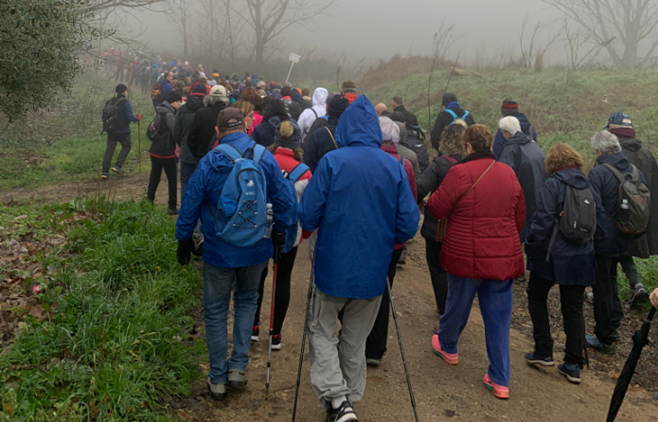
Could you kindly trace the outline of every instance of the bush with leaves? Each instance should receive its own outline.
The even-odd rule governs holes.
[[[28,108],[36,109],[52,104],[53,98],[61,91],[70,89],[75,78],[82,69],[77,57],[98,34],[80,19],[80,11],[85,0],[1,0],[0,5],[0,112],[4,113],[9,120],[14,120],[23,115]]]

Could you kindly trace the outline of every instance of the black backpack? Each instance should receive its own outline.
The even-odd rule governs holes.
[[[646,231],[650,217],[650,192],[648,188],[639,178],[639,172],[636,166],[631,164],[632,168],[632,172],[628,174],[623,174],[613,166],[607,163],[603,165],[611,171],[619,181],[619,193],[618,197],[619,205],[618,211],[615,220],[615,226],[623,233],[635,236],[641,235]]]
[[[123,106],[127,101],[125,98],[115,98],[117,97],[111,99],[106,102],[102,112],[103,131],[101,133],[105,132],[110,133],[114,133],[118,129],[126,127],[126,122],[121,122],[118,118],[118,108]]]
[[[558,230],[560,231],[567,240],[577,245],[581,245],[589,241],[593,238],[597,225],[596,203],[591,188],[579,189],[567,184],[564,200],[563,208],[560,214],[560,218],[555,220],[553,233],[549,245],[546,257],[545,262],[549,262],[552,249]]]
[[[161,103],[165,101],[166,100],[165,95],[165,93],[163,89],[163,82],[161,81],[156,83],[155,83],[152,89],[151,98],[152,101],[156,103]]]
[[[169,134],[169,129],[166,122],[166,113],[158,113],[148,127],[146,134],[148,138],[153,142],[155,142],[166,139]]]

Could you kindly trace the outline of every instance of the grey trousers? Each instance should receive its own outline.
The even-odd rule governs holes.
[[[118,142],[122,148],[117,158],[115,165],[118,169],[122,168],[126,160],[131,149],[131,134],[129,133],[122,134],[114,133],[109,133],[106,145],[106,149],[103,160],[102,167],[102,174],[108,175],[109,173],[113,156],[115,152],[117,144]]]
[[[316,286],[309,323],[309,354],[311,366],[310,375],[312,386],[323,408],[334,398],[345,396],[353,403],[361,399],[366,388],[366,372],[365,349],[366,340],[375,322],[381,302],[381,296],[366,300],[338,298],[323,293]],[[337,315],[344,307],[344,314],[340,338],[335,335]]]

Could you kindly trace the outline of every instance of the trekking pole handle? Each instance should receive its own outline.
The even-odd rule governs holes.
[[[654,307],[653,306],[648,316],[647,321],[651,322],[653,320],[657,309]]]

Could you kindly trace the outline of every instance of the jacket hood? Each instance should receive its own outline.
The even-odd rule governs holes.
[[[303,102],[303,98],[301,94],[295,89],[293,89],[291,93],[291,100],[299,103]]]
[[[558,180],[573,187],[577,189],[584,189],[590,187],[590,183],[588,178],[580,170],[573,168],[565,168],[554,173],[552,176]]]
[[[200,109],[204,107],[203,98],[204,97],[196,97],[190,96],[187,101],[185,105],[187,109],[193,112],[195,112]]]
[[[213,170],[223,172],[230,172],[233,167],[233,164],[231,159],[216,148],[208,152],[208,164]],[[239,132],[228,135],[222,139],[221,144],[225,143],[230,144],[242,138],[246,138],[250,139],[246,133],[242,132]]]
[[[630,163],[626,157],[623,152],[619,152],[611,154],[607,154],[597,158],[596,161],[598,165],[605,164],[609,164],[613,166],[619,170],[623,173],[630,167]]]
[[[522,113],[518,113],[512,116],[516,117],[519,121],[521,128],[521,129],[524,133],[528,133],[531,125],[526,115]]]
[[[373,105],[365,95],[361,95],[347,108],[340,118],[336,130],[336,142],[339,147],[354,146],[368,146],[380,149],[382,144],[382,134],[378,117]]]
[[[504,142],[506,143],[504,144],[517,144],[522,145],[527,144],[533,141],[533,139],[529,136],[522,132],[518,132]]]
[[[641,149],[642,145],[641,141],[638,140],[633,138],[619,138],[619,142],[623,149],[626,149],[635,152]]]
[[[326,100],[328,96],[328,91],[324,88],[316,88],[313,94],[312,101],[313,108],[314,107],[320,107],[325,108]]]
[[[169,103],[165,101],[157,106],[156,108],[156,112],[159,113],[170,113],[175,114],[176,110]]]

